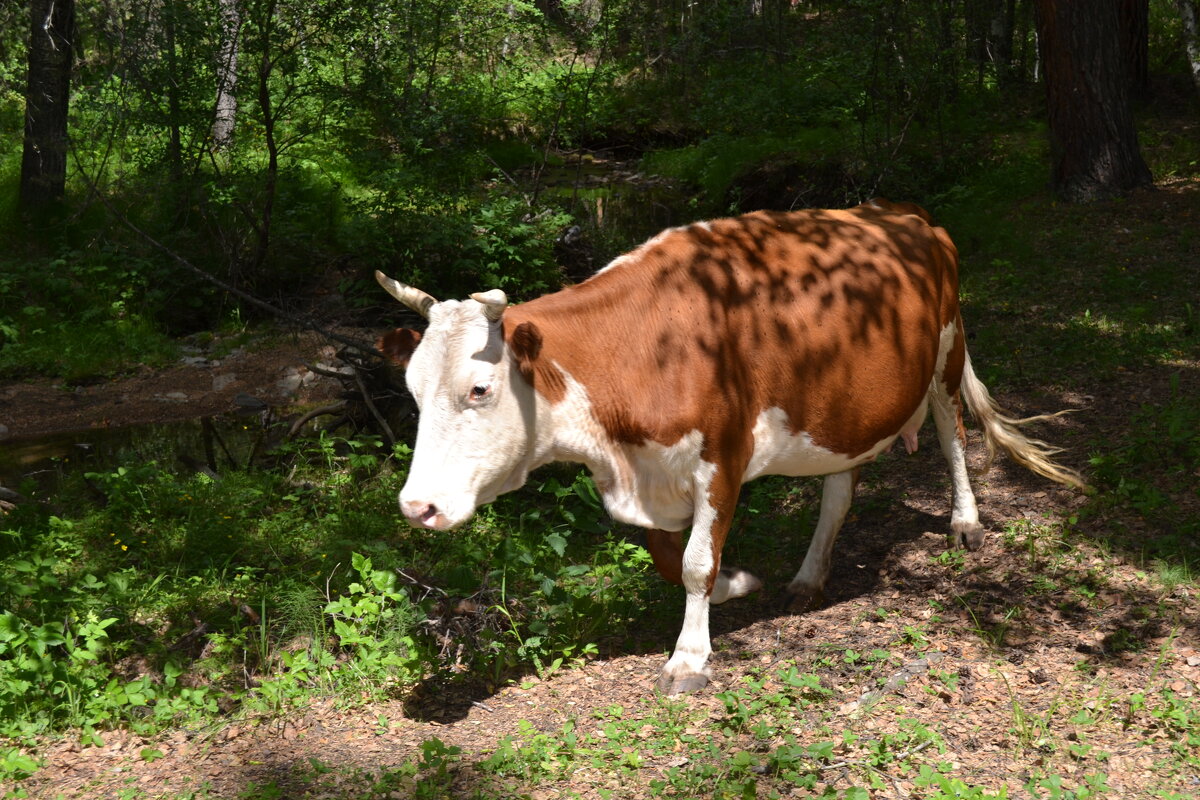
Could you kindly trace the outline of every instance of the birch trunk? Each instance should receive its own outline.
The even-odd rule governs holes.
[[[220,0],[220,11],[222,35],[221,41],[220,60],[217,66],[218,85],[214,120],[212,128],[213,146],[215,150],[224,150],[232,144],[237,110],[236,88],[241,18],[238,0]]]
[[[1182,20],[1187,56],[1193,81],[1198,93],[1200,93],[1200,11],[1195,0],[1175,0]]]

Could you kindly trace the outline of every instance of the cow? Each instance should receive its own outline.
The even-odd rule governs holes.
[[[965,459],[964,402],[982,427],[990,461],[998,447],[1030,470],[1065,485],[1084,487],[1079,473],[1052,460],[1058,449],[1021,433],[1022,424],[1045,417],[1013,418],[1000,409],[971,367],[959,308],[957,250],[947,234],[919,206],[876,200],[849,209],[760,212],[668,229],[610,263],[586,281],[514,306],[499,288],[444,302],[377,272],[376,279],[393,297],[429,319],[424,334],[401,328],[381,337],[380,348],[406,369],[406,382],[420,412],[410,473],[398,497],[402,513],[414,527],[446,530],[466,522],[478,507],[522,486],[533,469],[554,460],[584,463],[613,519],[648,529],[648,548],[662,577],[686,588],[683,629],[656,685],[667,694],[696,691],[709,681],[709,606],[760,589],[756,576],[720,561],[742,484],[763,475],[825,475],[818,521],[804,562],[787,589],[799,607],[820,603],[835,538],[851,503],[859,468],[901,439],[911,446],[930,408],[952,479],[951,543],[976,550],[984,539]]]

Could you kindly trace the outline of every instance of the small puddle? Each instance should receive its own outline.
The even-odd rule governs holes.
[[[94,429],[0,442],[0,486],[30,494],[30,500],[52,492],[68,473],[110,471],[119,465],[155,462],[171,468],[227,470],[232,463],[242,467],[262,453],[268,433],[259,415],[238,415],[230,414],[176,422]]]

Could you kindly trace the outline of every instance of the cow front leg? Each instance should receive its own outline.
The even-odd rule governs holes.
[[[665,581],[678,585],[683,585],[682,572],[684,551],[681,531],[656,530],[647,531],[647,548],[658,572]],[[722,603],[728,600],[743,597],[762,588],[762,582],[756,576],[739,567],[720,565],[708,602],[713,605]]]
[[[845,472],[827,475],[824,482],[819,517],[814,534],[802,566],[787,588],[789,598],[786,606],[794,612],[818,608],[824,601],[824,588],[829,574],[833,545],[851,504],[858,475],[858,468]]]
[[[707,685],[710,677],[707,663],[712,651],[709,630],[709,613],[710,597],[718,580],[720,556],[730,525],[739,487],[737,482],[714,475],[712,479],[698,482],[695,492],[696,506],[691,532],[682,554],[680,577],[686,593],[684,622],[674,650],[657,682],[658,690],[668,695],[697,691]]]

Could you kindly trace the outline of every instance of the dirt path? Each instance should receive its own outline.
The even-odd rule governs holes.
[[[337,358],[338,349],[314,333],[254,339],[243,345],[218,339],[199,345],[185,346],[180,362],[166,369],[139,369],[135,373],[78,386],[67,386],[54,379],[0,382],[0,439],[24,439],[65,432],[192,419],[236,410],[240,401],[274,406],[315,404],[332,399],[342,387],[339,382],[310,371],[310,365],[334,370],[343,365]],[[358,332],[365,341],[369,332]]]

